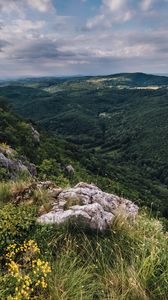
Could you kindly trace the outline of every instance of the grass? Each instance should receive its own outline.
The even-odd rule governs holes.
[[[10,199],[12,195],[11,190],[10,184],[5,182],[0,182],[0,204],[2,207],[3,203],[4,203],[8,202]]]
[[[93,266],[87,264],[85,265],[80,257],[76,255],[75,251],[73,254],[71,246],[71,241],[67,250],[62,252],[58,259],[53,265],[53,272],[49,286],[51,300],[66,300],[70,299],[77,300],[92,300],[95,293],[97,289],[97,284],[94,277],[94,270]]]
[[[0,149],[1,147],[4,151],[11,150],[11,147],[5,143],[0,143]]]
[[[48,242],[48,246],[51,250],[51,260],[53,272],[49,284],[49,292],[48,299],[55,300],[86,300],[142,300],[155,299],[166,300],[168,293],[168,237],[159,221],[146,215],[146,213],[141,213],[134,224],[130,224],[124,219],[120,217],[116,219],[114,225],[106,234],[98,234],[68,231],[65,229],[64,233],[59,230],[54,229],[53,237]]]
[[[29,187],[31,183],[31,179],[29,178],[28,178],[25,180],[10,181],[6,182],[0,182],[0,201],[1,205],[6,203],[12,200],[14,194],[21,193],[27,188]]]

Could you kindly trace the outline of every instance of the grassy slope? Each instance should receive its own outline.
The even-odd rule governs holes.
[[[31,203],[28,198],[25,203],[16,204],[8,203],[12,201],[11,195],[8,190],[18,191],[30,183],[26,182],[18,182],[16,183],[7,183],[4,190],[4,184],[0,183],[0,198],[1,202],[0,219],[0,244],[1,248],[0,261],[2,267],[0,273],[0,298],[4,300],[6,299],[14,299],[25,300],[25,297],[13,298],[17,294],[15,287],[20,291],[25,284],[24,278],[19,282],[16,276],[10,277],[6,270],[3,259],[8,245],[22,245],[24,241],[34,240],[37,243],[41,251],[40,258],[51,265],[52,271],[47,278],[48,288],[44,290],[41,288],[35,289],[36,280],[31,283],[32,290],[30,299],[35,296],[39,299],[58,300],[151,300],[157,299],[166,300],[168,291],[168,237],[159,221],[151,217],[144,212],[140,212],[135,222],[131,224],[122,216],[118,216],[115,220],[111,228],[104,234],[100,234],[93,232],[84,232],[80,231],[76,228],[60,228],[53,226],[42,226],[35,223],[37,212],[41,204],[46,202],[46,192],[38,190],[31,195]],[[16,254],[15,263],[18,264],[20,269],[22,265],[21,255],[20,252]],[[31,267],[27,270],[25,264],[24,272],[33,278]],[[29,258],[33,255],[29,251]],[[13,294],[12,298],[6,297]]]

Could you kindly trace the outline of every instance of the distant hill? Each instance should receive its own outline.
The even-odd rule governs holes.
[[[168,83],[168,77],[164,76],[156,75],[147,74],[138,72],[136,73],[122,73],[114,75],[107,76],[107,77],[112,78],[118,78],[118,80],[122,80],[124,83],[124,79],[125,81],[129,81],[134,85],[140,85],[144,86],[153,85],[160,85],[158,86],[167,85]]]
[[[9,85],[0,87],[0,95],[7,97],[12,109],[27,119],[32,120],[61,139],[66,141],[71,144],[75,144],[79,149],[76,155],[76,159],[90,172],[100,178],[101,184],[108,190],[112,190],[119,194],[123,194],[140,202],[145,203],[163,211],[164,215],[168,216],[167,206],[168,187],[168,125],[167,121],[168,117],[168,77],[151,75],[140,73],[124,73],[120,74],[105,76],[95,76],[67,78],[44,78],[16,81]]]

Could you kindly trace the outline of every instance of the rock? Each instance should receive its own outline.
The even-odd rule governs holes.
[[[8,154],[11,155],[11,151],[10,153],[6,152],[4,155],[4,153],[0,153],[0,166],[7,168],[10,172],[11,173],[11,177],[15,178],[17,174],[17,173],[21,172],[25,172],[29,175],[36,176],[37,172],[36,170],[36,166],[34,164],[30,163],[27,161],[23,162],[23,161],[14,157],[10,158],[8,158]]]
[[[75,171],[72,165],[67,165],[65,168],[65,174],[70,178],[72,178],[74,176],[75,172]]]
[[[54,188],[48,191],[49,196],[53,198],[57,198],[58,195],[62,192],[62,188]]]
[[[37,169],[35,164],[27,162],[26,164],[26,168],[27,167],[29,171],[32,176],[36,176],[37,174]]]
[[[131,220],[134,220],[138,212],[138,207],[132,202],[124,198],[119,197],[115,195],[106,193],[93,184],[79,183],[74,188],[70,188],[59,191],[58,195],[55,195],[56,201],[54,202],[52,210],[48,213],[43,215],[38,218],[38,222],[42,224],[63,224],[67,223],[84,228],[89,228],[93,230],[97,230],[102,231],[106,230],[113,221],[115,216],[119,214],[124,214],[125,217]]]
[[[99,203],[94,203],[89,205],[79,206],[78,205],[74,206],[70,209],[65,211],[58,211],[55,214],[53,210],[47,214],[42,215],[38,220],[40,223],[55,224],[63,224],[70,223],[74,225],[82,227],[84,229],[100,230],[101,231],[105,230],[107,227],[112,221],[114,217],[113,213],[105,212]]]
[[[40,135],[38,131],[32,126],[31,125],[32,134],[35,141],[39,143],[40,141]]]
[[[0,165],[8,169],[12,172],[27,171],[28,173],[28,170],[26,166],[22,164],[23,163],[19,160],[15,160],[7,158],[3,153],[0,153]]]
[[[23,165],[25,165],[32,176],[36,176],[37,174],[37,169],[35,164],[29,162],[25,156],[20,156],[20,161],[21,161]]]
[[[6,156],[2,153],[0,153],[0,165],[6,168],[8,168],[9,163],[9,159],[5,157]]]

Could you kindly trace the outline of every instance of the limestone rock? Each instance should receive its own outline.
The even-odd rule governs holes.
[[[13,156],[12,158],[10,157],[12,152],[6,151],[5,154],[1,152],[0,153],[0,166],[7,168],[10,172],[11,173],[11,177],[15,177],[19,172],[25,172],[30,175],[34,176],[37,174],[36,167],[34,164],[30,163],[27,161],[24,162],[20,159],[18,159]],[[9,158],[8,156],[9,154]]]
[[[36,165],[32,163],[26,162],[26,166],[32,176],[36,176],[37,174],[37,170]]]
[[[109,225],[112,224],[114,217],[119,214],[124,214],[125,217],[131,219],[129,220],[134,220],[138,212],[138,206],[129,200],[117,196],[112,194],[106,193],[93,184],[79,183],[75,187],[62,190],[63,191],[59,190],[58,194],[55,194],[56,201],[54,202],[52,210],[48,213],[43,215],[38,218],[38,222],[42,224],[63,224],[68,223],[85,228],[89,228],[93,230],[97,230],[102,231],[106,230]]]
[[[10,170],[14,172],[24,171],[28,171],[27,167],[25,165],[24,166],[20,160],[15,160],[7,158],[3,153],[0,153],[0,165],[4,167],[9,169]]]
[[[50,189],[48,192],[49,196],[53,198],[57,198],[60,193],[62,192],[62,188],[52,188],[54,189]]]
[[[112,213],[106,212],[103,209],[100,204],[96,203],[92,203],[94,204],[80,206],[78,205],[74,206],[67,210],[63,211],[61,210],[56,212],[52,211],[47,214],[42,215],[38,220],[40,223],[55,224],[66,224],[67,222],[77,226],[79,226],[85,229],[99,230],[102,231],[106,229],[108,225],[112,222],[114,216]]]
[[[32,126],[31,125],[32,134],[35,141],[39,143],[40,141],[40,135],[38,131]]]
[[[72,178],[75,174],[75,170],[72,165],[67,165],[65,168],[65,173],[68,177]]]

